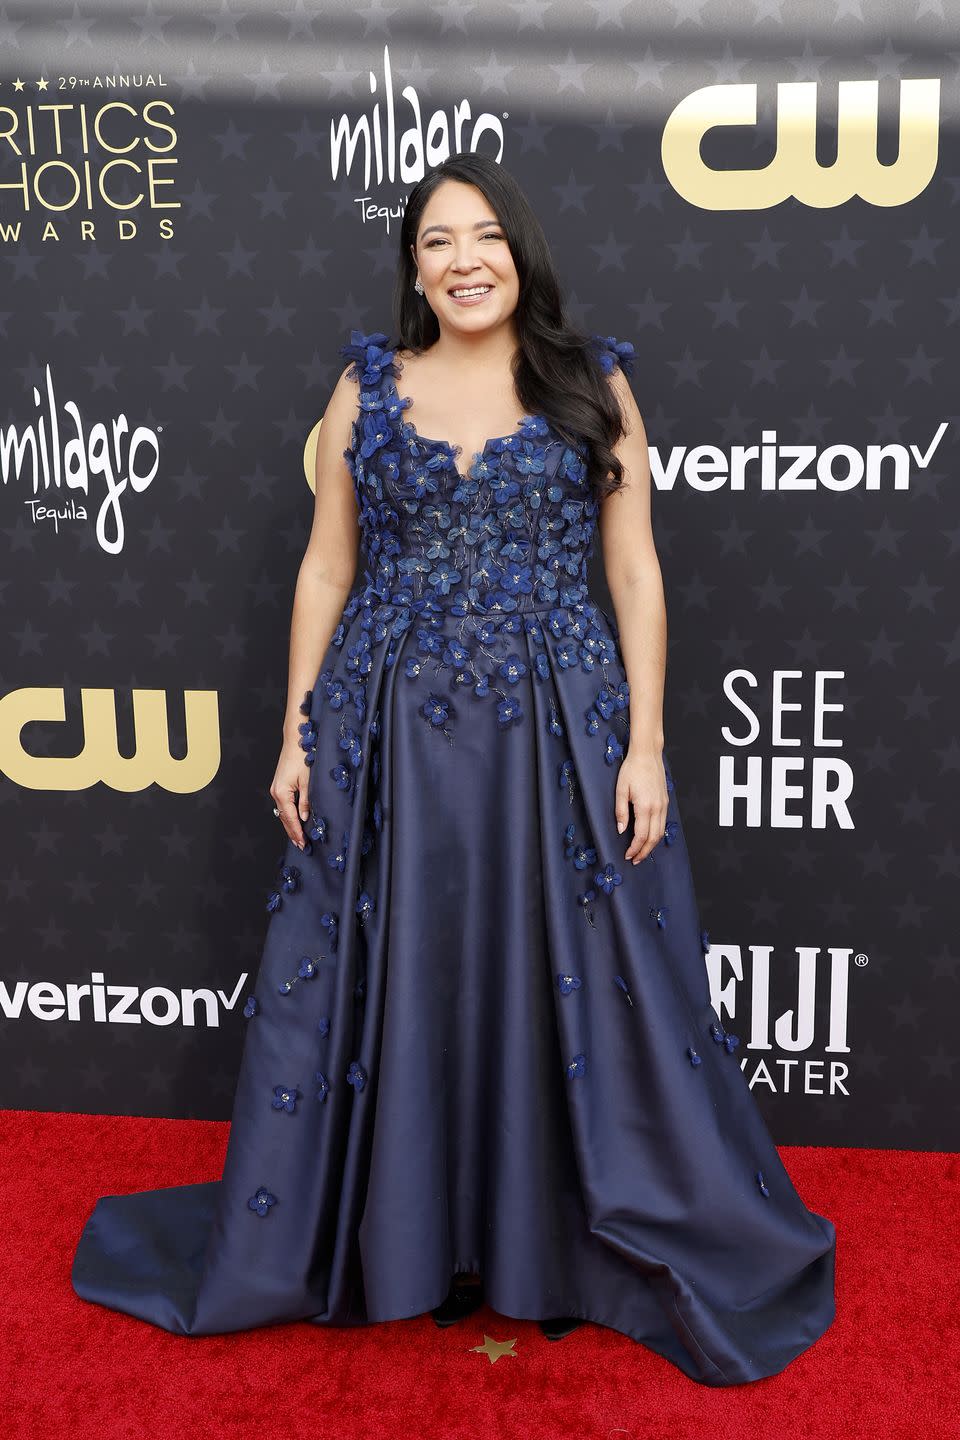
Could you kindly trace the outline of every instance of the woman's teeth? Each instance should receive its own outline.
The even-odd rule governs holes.
[[[468,289],[456,289],[449,292],[456,298],[468,298],[486,293],[493,287],[489,286],[481,286]]]

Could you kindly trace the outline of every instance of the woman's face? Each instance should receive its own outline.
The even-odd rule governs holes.
[[[431,195],[422,214],[413,255],[426,300],[442,328],[465,334],[477,334],[507,323],[519,300],[519,280],[505,234],[485,196],[477,187],[460,181],[444,180]],[[484,294],[457,300],[452,291],[486,286]]]

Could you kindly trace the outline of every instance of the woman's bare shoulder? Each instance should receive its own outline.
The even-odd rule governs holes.
[[[421,362],[426,358],[428,352],[424,351],[419,352],[404,348],[399,348],[394,350],[394,358],[407,368],[412,370],[418,367]]]

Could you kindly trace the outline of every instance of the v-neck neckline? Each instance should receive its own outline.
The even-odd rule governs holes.
[[[395,378],[391,377],[390,382],[395,400],[400,408],[400,421],[408,426],[419,443],[446,450],[450,456],[452,469],[460,480],[470,479],[475,461],[484,457],[491,446],[496,443],[502,443],[516,438],[521,432],[526,421],[535,417],[522,416],[516,429],[505,435],[487,437],[480,450],[473,452],[466,475],[460,470],[456,462],[457,456],[462,456],[464,447],[454,445],[451,441],[427,437],[421,434],[414,420],[405,420],[404,416],[413,406],[415,402],[412,397],[401,395],[396,384]]]

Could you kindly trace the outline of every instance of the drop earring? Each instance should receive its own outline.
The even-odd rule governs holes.
[[[418,294],[422,295],[424,292],[419,276],[418,276],[415,282],[415,286],[414,287]]]

